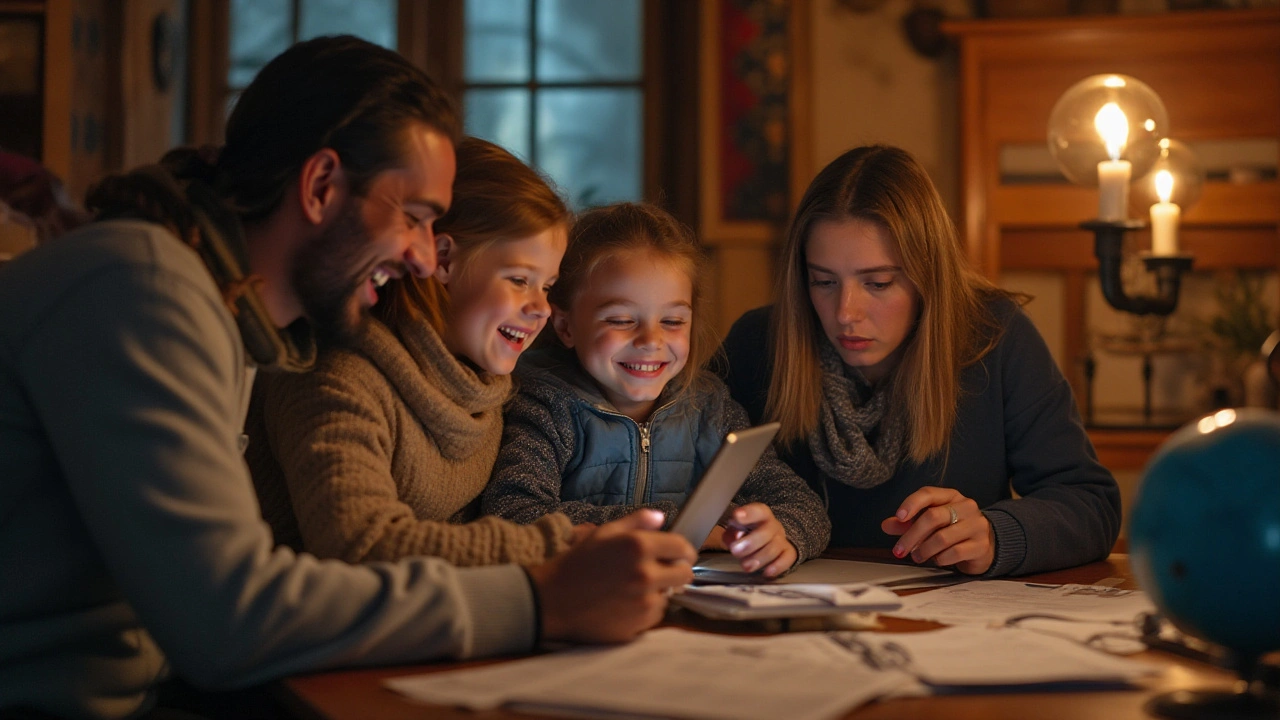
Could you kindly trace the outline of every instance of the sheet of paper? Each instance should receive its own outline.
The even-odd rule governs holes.
[[[742,573],[738,560],[728,553],[706,553],[700,556],[695,568],[696,582],[737,584],[756,583],[779,584],[839,584],[862,583],[886,586],[895,589],[908,589],[912,587],[930,587],[968,581],[969,577],[944,569],[862,561],[854,561],[819,558],[804,563],[780,579],[768,580],[757,574]]]
[[[1142,632],[1138,623],[1127,623],[1123,624],[1089,621],[1068,621],[1045,618],[1029,618],[1016,622],[1016,627],[1023,629],[1067,639],[1115,655],[1130,655],[1143,652],[1148,649],[1142,641]]]
[[[1090,683],[1128,683],[1160,672],[1159,667],[1129,659],[1118,658],[1086,647],[1071,640],[1015,628],[982,628],[961,626],[916,633],[846,633],[840,635],[881,651],[888,650],[888,655],[921,680],[933,686],[966,687]]]
[[[474,668],[384,679],[383,685],[412,699],[432,704],[461,707],[477,711],[492,710],[507,703],[513,690],[531,682],[541,682],[542,678],[568,675],[588,667],[600,656],[609,652],[612,648],[589,648],[571,650]]]
[[[853,612],[877,612],[894,610],[901,606],[901,601],[895,593],[883,587],[859,583],[838,585],[828,584],[766,584],[685,586],[683,592],[672,597],[672,603],[713,618],[738,620],[827,616]]]
[[[622,647],[547,656],[493,666],[387,680],[386,686],[420,701],[482,709],[505,705],[570,711],[574,713],[710,719],[789,717],[799,720],[821,720],[838,717],[876,697],[905,691],[919,684],[909,675],[899,671],[879,671],[869,667],[818,632],[766,637],[745,637],[705,634],[673,629],[651,631],[638,640]]]
[[[1140,613],[1154,611],[1154,606],[1147,595],[1141,591],[1089,585],[1047,585],[1010,581],[991,580],[971,582],[904,597],[902,609],[890,613],[898,617],[935,621],[951,625],[980,624],[1004,624],[1017,618],[1028,619],[1038,616],[1046,616],[1066,620],[1124,623],[1134,622]]]
[[[755,608],[809,608],[813,607],[855,609],[887,606],[898,606],[902,603],[895,594],[881,587],[865,584],[848,584],[733,585],[689,586],[683,591],[686,595],[718,599],[723,602]]]

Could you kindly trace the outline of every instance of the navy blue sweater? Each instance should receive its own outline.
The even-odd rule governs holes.
[[[790,448],[780,456],[828,500],[832,526],[831,545],[849,547],[890,547],[896,539],[880,530],[881,521],[893,515],[904,498],[925,485],[950,487],[975,500],[993,525],[996,537],[995,559],[986,576],[1035,573],[1074,566],[1106,557],[1118,536],[1121,519],[1119,491],[1113,476],[1099,462],[1081,421],[1070,388],[1036,329],[1014,302],[1000,299],[991,307],[1003,329],[999,342],[981,361],[961,371],[962,390],[948,455],[938,454],[919,465],[905,458],[890,481],[863,491],[823,476],[805,446]],[[746,408],[753,423],[762,420],[772,363],[767,341],[770,306],[748,312],[735,323],[724,344],[727,362],[724,375],[733,397]]]

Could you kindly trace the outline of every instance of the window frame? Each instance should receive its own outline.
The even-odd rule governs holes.
[[[687,80],[698,75],[699,14],[697,4],[681,0],[642,0],[643,11],[641,92],[643,97],[641,183],[643,199],[661,204],[686,223],[697,224],[698,84]],[[230,3],[225,0],[190,0],[190,89],[186,142],[193,144],[220,144],[225,136],[225,101],[231,91],[228,85],[230,34]],[[451,96],[461,101],[464,84],[464,0],[399,0],[397,7],[397,51],[432,75]]]

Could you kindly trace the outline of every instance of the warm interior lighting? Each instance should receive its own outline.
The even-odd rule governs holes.
[[[1172,173],[1167,170],[1159,170],[1156,174],[1154,182],[1157,194],[1161,203],[1165,203],[1169,202],[1172,195],[1174,180]]]
[[[1203,435],[1212,432],[1217,429],[1225,427],[1235,422],[1237,415],[1234,409],[1227,408],[1219,411],[1209,416],[1203,418],[1197,423],[1197,428]]]
[[[1095,114],[1094,125],[1105,144],[1107,153],[1111,160],[1118,160],[1123,151],[1128,138],[1128,120],[1116,102],[1108,102]]]

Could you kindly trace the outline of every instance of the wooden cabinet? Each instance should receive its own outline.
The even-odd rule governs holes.
[[[13,132],[21,153],[33,155],[63,180],[73,197],[80,200],[88,187],[106,173],[158,159],[163,152],[181,140],[172,122],[176,99],[185,83],[180,61],[185,35],[184,3],[177,0],[46,0],[42,2],[0,0],[0,22],[39,27],[38,33],[0,37],[0,42],[14,44],[1,50],[34,56],[40,79],[37,93],[28,93],[22,105],[3,109],[16,115],[4,120],[5,132]],[[157,22],[162,15],[168,30],[157,31]],[[161,82],[160,74],[169,69],[168,85]]]
[[[1026,20],[984,20],[947,23],[944,29],[960,41],[962,231],[972,263],[994,280],[1008,270],[1049,271],[1063,276],[1061,359],[1079,397],[1083,396],[1082,374],[1073,366],[1089,347],[1084,298],[1088,279],[1096,270],[1092,236],[1077,225],[1097,215],[1097,191],[1043,178],[1011,178],[1002,169],[1002,154],[1019,147],[1044,146],[1049,113],[1066,88],[1092,74],[1112,72],[1130,75],[1147,83],[1162,97],[1170,116],[1171,136],[1188,143],[1249,141],[1271,147],[1280,139],[1280,9],[1186,12],[1144,16],[1108,16]],[[1180,236],[1184,250],[1194,254],[1197,271],[1233,268],[1280,269],[1280,189],[1272,156],[1269,167],[1246,183],[1209,180],[1199,203],[1185,212]],[[1162,432],[1092,431],[1101,456],[1113,469],[1139,467],[1166,434]]]

